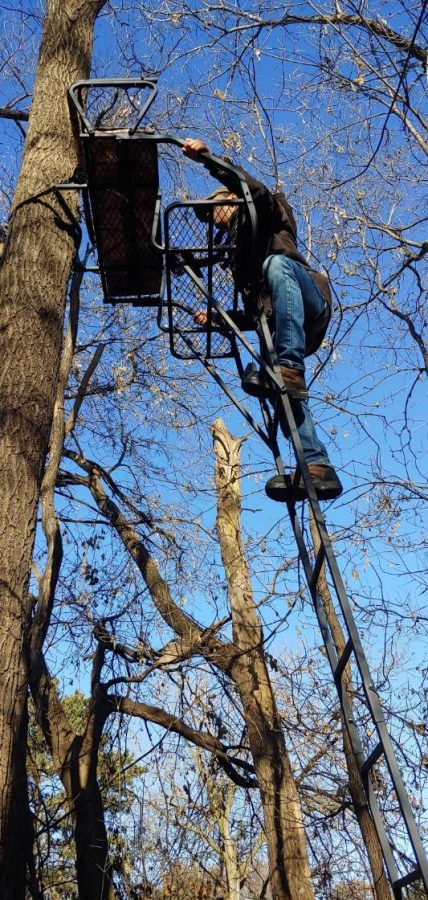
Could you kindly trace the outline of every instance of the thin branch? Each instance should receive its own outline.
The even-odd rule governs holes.
[[[79,386],[76,398],[72,409],[68,417],[65,427],[65,434],[67,435],[74,429],[78,414],[83,401],[87,393],[87,389],[90,381],[99,363],[106,345],[104,344],[100,344],[97,349],[84,374]]]
[[[202,628],[197,621],[187,614],[174,602],[167,582],[162,578],[156,561],[150,554],[141,536],[115,503],[107,496],[101,481],[99,467],[87,460],[80,454],[72,454],[75,461],[86,471],[90,473],[88,486],[102,515],[107,518],[115,530],[140,571],[154,603],[161,616],[177,635],[182,638],[200,654],[210,659],[223,670],[227,670],[236,655],[236,651],[232,644],[221,641],[213,635],[210,630]]]
[[[144,719],[159,725],[168,731],[178,734],[195,745],[214,754],[222,767],[234,783],[241,787],[250,788],[257,788],[257,780],[250,778],[245,778],[234,770],[236,766],[250,773],[254,771],[252,765],[244,760],[240,760],[235,758],[231,759],[224,744],[208,732],[199,731],[188,726],[179,718],[170,714],[158,707],[131,700],[130,698],[106,694],[105,701],[109,706],[111,713],[116,712]]]
[[[411,39],[403,36],[378,19],[365,19],[360,14],[352,15],[339,11],[334,14],[318,14],[310,16],[291,15],[287,13],[278,18],[262,19],[257,15],[240,11],[239,15],[248,20],[247,24],[237,25],[228,29],[229,34],[238,31],[243,31],[251,29],[258,29],[282,27],[294,25],[307,25],[354,26],[385,40],[401,51],[425,65],[427,57],[426,49],[415,42],[416,32]],[[236,16],[236,7],[213,4],[208,7],[211,12],[231,13]]]
[[[23,110],[18,110],[12,109],[8,107],[0,107],[0,118],[8,119],[12,120],[16,122],[29,121],[29,111]]]

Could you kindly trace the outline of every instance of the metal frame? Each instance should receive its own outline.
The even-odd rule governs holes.
[[[83,92],[93,87],[105,87],[130,88],[134,87],[143,89],[147,87],[150,91],[150,94],[142,108],[135,124],[130,130],[131,137],[138,129],[142,121],[156,98],[158,90],[156,78],[134,79],[118,78],[120,79],[87,79],[76,82],[70,87],[68,92],[69,104],[73,120],[76,122],[76,112],[87,134],[91,135],[96,133],[97,129],[93,127],[86,115],[82,96]]]
[[[243,199],[185,201],[171,203],[164,211],[164,243],[165,257],[167,326],[162,319],[165,306],[159,308],[158,323],[161,330],[169,334],[170,350],[173,356],[180,359],[184,357],[176,349],[174,336],[177,332],[182,337],[183,328],[176,330],[173,315],[174,311],[181,310],[192,318],[194,310],[183,305],[173,293],[174,289],[173,280],[180,277],[180,273],[190,275],[191,282],[206,296],[207,302],[208,328],[202,328],[193,323],[191,327],[184,329],[185,334],[198,334],[205,333],[207,337],[206,358],[236,357],[236,352],[230,344],[230,350],[216,353],[212,346],[212,334],[221,331],[226,341],[230,343],[224,328],[212,320],[212,304],[211,299],[213,292],[214,266],[218,264],[223,267],[227,260],[227,255],[233,247],[227,242],[215,243],[213,212],[216,207],[235,205],[240,222],[245,204]],[[175,246],[171,234],[171,218],[176,211],[196,210],[205,209],[207,213],[207,240],[202,244],[195,242],[185,245]],[[243,311],[239,310],[239,294],[235,285],[228,312],[231,315],[244,315]],[[195,284],[193,276],[205,268],[206,280],[199,283],[204,285],[204,291]]]
[[[157,81],[154,77],[143,79],[114,79],[80,80],[70,87],[68,93],[69,108],[76,139],[82,148],[87,141],[111,139],[114,134],[114,129],[97,128],[89,119],[85,109],[84,94],[92,88],[107,87],[122,89],[134,88],[148,89],[149,95],[139,112],[136,121],[131,128],[120,128],[115,136],[118,141],[142,141],[149,144],[174,146],[181,149],[184,145],[185,141],[172,135],[153,132],[141,125],[157,95]],[[208,169],[215,173],[221,168],[229,173],[238,197],[242,199],[245,204],[247,214],[252,226],[251,233],[255,237],[257,229],[257,220],[253,200],[244,176],[236,167],[218,157],[202,152],[199,156]],[[96,245],[91,205],[89,199],[89,187],[86,176],[83,153],[81,154],[79,175],[86,221],[91,242]],[[158,190],[152,227],[152,246],[164,255],[165,249],[160,231],[161,194]],[[109,293],[102,269],[91,267],[90,271],[98,271],[102,280],[104,295],[109,301]],[[157,298],[152,298],[159,301],[159,309],[162,303],[163,284]],[[116,302],[122,302],[119,298]]]
[[[353,751],[364,786],[368,805],[379,839],[387,872],[396,900],[403,898],[405,887],[421,878],[428,892],[428,863],[386,726],[379,697],[373,682],[357,628],[301,445],[291,403],[284,385],[265,314],[259,314],[258,331],[264,346],[263,357],[253,346],[226,311],[220,307],[212,293],[208,271],[208,284],[204,283],[192,267],[196,262],[186,254],[182,259],[183,268],[190,279],[206,298],[208,307],[212,309],[230,336],[232,351],[240,376],[243,371],[239,350],[240,343],[262,369],[276,399],[273,416],[265,400],[261,402],[264,429],[257,421],[222,378],[207,354],[199,360],[258,436],[272,452],[279,474],[285,474],[277,438],[279,423],[288,430],[296,459],[295,485],[303,478],[319,537],[320,545],[315,561],[311,561],[311,551],[306,545],[291,489],[290,498],[285,502],[327,654]],[[135,125],[125,133],[121,131],[120,140],[140,140],[182,147],[185,141],[170,135],[152,134],[137,130],[156,97],[157,85],[154,78],[135,81],[124,79],[76,82],[69,90],[70,107],[81,141],[98,134],[87,118],[82,98],[83,92],[92,86],[147,87],[151,92]],[[372,772],[377,762],[382,759],[386,762],[398,801],[402,818],[415,858],[414,867],[403,876],[399,875],[391,846],[376,796]],[[365,697],[365,706],[377,735],[377,743],[368,756],[364,755],[363,745],[350,701],[343,688],[343,679],[347,664],[353,659],[357,667]],[[348,635],[344,650],[338,655],[318,586],[323,567],[328,568]],[[257,217],[252,197],[243,173],[217,156],[200,155],[213,175],[221,168],[228,170],[236,186],[235,190],[251,228],[252,251],[257,245]],[[158,196],[152,232],[153,244],[166,255],[168,251],[157,239],[160,211],[160,196]],[[181,338],[192,349],[191,335],[182,332]],[[174,321],[169,317],[169,329],[174,328]],[[60,188],[74,189],[78,185],[67,185]],[[77,187],[84,190],[88,186],[83,183]],[[256,259],[253,251],[249,258]]]

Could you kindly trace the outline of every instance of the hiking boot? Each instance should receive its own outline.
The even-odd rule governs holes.
[[[308,399],[308,392],[305,381],[304,374],[301,370],[283,365],[281,365],[280,368],[285,387],[288,393],[291,398],[303,401]]]
[[[244,391],[248,394],[255,397],[262,398],[273,397],[275,394],[275,384],[266,378],[263,370],[259,370],[250,362],[245,369],[241,382],[241,385]],[[283,380],[290,398],[300,400],[306,400],[308,395],[303,372],[297,369],[281,365],[280,367]]]
[[[318,500],[330,500],[335,499],[341,495],[343,487],[335,471],[331,466],[316,464],[309,464],[309,470]],[[269,479],[265,487],[266,494],[269,498],[280,502],[289,501],[298,501],[306,499],[308,495],[302,477],[297,487],[293,489],[293,476],[287,475],[276,475]]]
[[[277,474],[268,480],[265,486],[265,492],[270,499],[281,502],[296,500],[292,486],[292,479],[289,474],[283,475]]]
[[[317,464],[309,464],[308,467],[318,500],[330,500],[335,499],[340,496],[343,491],[343,487],[333,467],[327,465]],[[302,500],[307,498],[307,492],[302,478],[300,478],[299,484],[296,490],[296,499]]]
[[[253,363],[249,363],[245,369],[241,381],[242,389],[248,394],[254,397],[261,398],[267,398],[270,393],[269,387],[265,378],[263,370],[258,370]]]

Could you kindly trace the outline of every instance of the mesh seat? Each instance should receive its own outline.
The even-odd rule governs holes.
[[[106,303],[129,302],[139,306],[157,306],[160,300],[163,269],[162,253],[153,245],[152,234],[159,188],[157,150],[156,144],[143,139],[129,139],[128,133],[121,138],[120,131],[91,134],[83,142],[91,222],[97,247],[99,265]]]

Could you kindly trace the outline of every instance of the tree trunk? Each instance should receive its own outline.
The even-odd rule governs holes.
[[[273,900],[312,900],[313,893],[301,807],[264,656],[262,628],[254,602],[248,569],[241,537],[240,504],[240,442],[232,438],[219,418],[214,424],[213,430],[216,455],[217,527],[231,606],[234,643],[240,652],[232,666],[231,673],[241,700],[248,733],[248,738],[262,799],[265,831],[269,856],[269,874]]]
[[[116,895],[112,883],[112,869],[108,851],[108,841],[106,832],[102,799],[98,784],[96,770],[98,748],[78,736],[74,742],[63,772],[62,779],[72,813],[76,851],[76,863],[79,900],[114,900]]]
[[[224,841],[223,848],[223,857],[225,866],[228,889],[228,900],[240,900],[240,883],[239,870],[236,855],[236,846],[230,834],[229,822],[224,827],[223,837]]]
[[[64,787],[73,824],[76,849],[76,863],[79,900],[114,900],[115,894],[112,882],[112,869],[109,857],[107,833],[105,826],[103,804],[97,778],[98,749],[104,723],[110,709],[104,704],[92,704],[84,734],[79,736],[73,732],[69,725],[56,690],[42,655],[40,653],[32,669],[30,684],[32,695],[36,708],[38,722],[42,730],[56,769]]]
[[[260,790],[263,809],[264,825],[269,857],[269,875],[273,900],[313,900],[313,892],[300,802],[265,662],[255,654],[248,654],[233,666],[232,675],[241,700],[248,733],[248,740]]]
[[[93,24],[102,0],[48,0],[47,9],[27,138],[15,199],[9,242],[0,273],[0,502],[2,514],[0,533],[2,627],[0,642],[0,896],[5,900],[20,900],[25,890],[26,803],[22,802],[25,779],[24,751],[27,738],[24,731],[28,668],[25,644],[30,622],[31,606],[27,591],[34,536],[39,489],[47,450],[61,349],[64,304],[70,271],[75,251],[75,239],[68,220],[52,193],[37,201],[35,194],[71,176],[77,162],[69,117],[66,92],[72,81],[88,76],[92,46]],[[77,212],[77,195],[66,195],[71,211]]]

